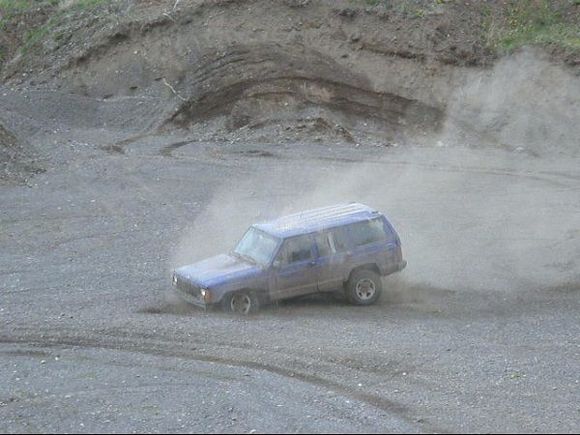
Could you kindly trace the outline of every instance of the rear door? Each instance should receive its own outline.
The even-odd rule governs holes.
[[[345,227],[337,227],[323,232],[317,233],[315,239],[318,251],[319,257],[318,261],[320,270],[318,281],[318,291],[332,291],[341,288],[350,270],[350,261],[351,253],[348,249],[347,233]]]
[[[314,241],[311,235],[303,235],[285,240],[276,258],[274,269],[275,282],[273,291],[271,293],[271,299],[276,300],[299,296],[316,292],[319,272],[319,267],[316,259],[314,247]]]

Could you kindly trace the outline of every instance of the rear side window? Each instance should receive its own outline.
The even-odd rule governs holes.
[[[331,234],[328,232],[324,232],[322,233],[317,233],[315,236],[315,240],[318,248],[319,256],[324,257],[334,254],[333,240]]]
[[[283,264],[289,264],[308,260],[312,258],[312,244],[309,236],[300,236],[285,241],[279,258]]]
[[[333,245],[335,253],[339,253],[348,251],[349,247],[348,242],[348,235],[345,227],[339,227],[332,229],[328,232],[332,235],[330,240]]]
[[[372,243],[386,240],[387,237],[385,232],[383,220],[379,219],[375,219],[369,221],[353,224],[349,227],[352,241],[354,246],[361,246]]]

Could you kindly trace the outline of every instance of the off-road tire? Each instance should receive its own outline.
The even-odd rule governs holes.
[[[237,292],[231,293],[225,296],[222,302],[222,306],[225,312],[241,315],[249,315],[259,311],[260,305],[260,301],[255,292],[247,290],[243,290]]]
[[[370,270],[362,269],[353,271],[345,287],[347,300],[352,304],[357,305],[372,305],[378,300],[382,292],[382,283],[380,275]]]

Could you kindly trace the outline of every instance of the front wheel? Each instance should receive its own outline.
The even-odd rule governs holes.
[[[357,305],[370,305],[375,303],[380,297],[382,290],[382,282],[380,276],[375,272],[368,270],[359,270],[353,272],[346,284],[346,295],[350,303]]]
[[[241,315],[248,315],[257,312],[259,309],[259,300],[253,292],[249,291],[240,291],[227,295],[224,299],[222,304],[223,304],[224,311]]]

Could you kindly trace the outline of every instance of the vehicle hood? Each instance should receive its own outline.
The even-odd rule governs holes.
[[[234,282],[237,282],[258,275],[263,269],[259,266],[245,261],[233,256],[222,254],[199,262],[176,269],[176,274],[202,287],[210,288]]]

